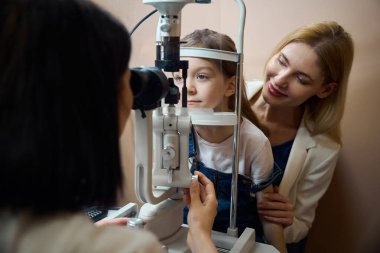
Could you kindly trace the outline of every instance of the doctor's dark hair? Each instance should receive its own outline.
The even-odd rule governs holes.
[[[181,40],[182,42],[181,47],[191,47],[204,48],[227,51],[232,52],[237,52],[237,50],[234,41],[227,35],[208,29],[198,29],[185,36]],[[262,130],[266,133],[266,131],[263,127],[259,122],[257,118],[251,109],[246,93],[245,84],[240,88],[242,89],[241,104],[241,115],[245,117]],[[227,79],[237,75],[237,66],[235,62],[212,59],[204,59],[213,63]],[[228,104],[230,110],[235,110],[235,95],[229,97]],[[244,80],[242,83],[244,84]]]
[[[328,21],[311,24],[301,27],[289,34],[280,42],[272,53],[270,59],[281,51],[286,46],[291,43],[303,43],[310,46],[314,51],[318,58],[318,64],[324,76],[324,85],[331,83],[337,83],[336,89],[327,98],[319,98],[315,96],[306,101],[304,105],[305,109],[304,121],[305,125],[312,135],[326,133],[337,142],[341,144],[340,123],[343,116],[348,82],[354,55],[354,45],[350,34],[344,30],[344,28],[334,21]]]
[[[129,34],[125,27],[111,15],[90,1],[78,0],[5,0],[0,2],[0,174],[0,208],[8,208],[15,211],[28,209],[37,214],[53,213],[59,211],[75,211],[90,205],[108,206],[113,205],[122,185],[122,173],[119,149],[118,92],[122,76],[127,69],[131,50]]]

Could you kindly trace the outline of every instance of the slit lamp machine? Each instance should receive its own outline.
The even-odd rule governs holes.
[[[137,204],[131,203],[122,208],[118,212],[107,219],[113,218],[132,211],[137,214],[135,218],[130,218],[127,226],[148,230],[154,233],[168,252],[190,252],[186,242],[187,231],[188,227],[183,224],[183,208],[182,193],[181,188],[188,188],[193,177],[189,169],[188,159],[189,149],[189,135],[192,125],[229,125],[234,126],[234,134],[233,151],[234,157],[231,193],[230,224],[227,233],[213,231],[212,236],[215,244],[221,252],[254,252],[255,240],[255,233],[254,229],[247,228],[239,238],[235,223],[236,218],[239,133],[239,127],[241,96],[243,65],[243,43],[245,19],[245,5],[243,0],[234,0],[239,7],[240,15],[238,27],[237,52],[230,52],[201,48],[180,48],[181,24],[181,10],[187,4],[211,4],[211,0],[143,0],[144,4],[152,5],[160,15],[157,27],[156,38],[156,58],[154,67],[146,67],[132,68],[131,85],[134,97],[135,123],[135,188],[138,199],[145,204],[137,212]],[[186,82],[188,62],[180,59],[185,56],[206,58],[230,61],[237,63],[236,83],[235,112],[210,112],[206,113],[189,110],[187,106],[187,97]],[[173,78],[167,78],[164,72],[177,72],[181,70],[184,83],[181,93],[174,84]],[[181,97],[182,106],[178,106]]]

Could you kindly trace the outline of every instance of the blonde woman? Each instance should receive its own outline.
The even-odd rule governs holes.
[[[319,200],[325,193],[331,181],[341,146],[340,130],[339,126],[343,113],[348,79],[353,59],[354,48],[351,37],[337,22],[321,22],[302,27],[285,37],[274,50],[266,65],[264,82],[247,82],[247,88],[252,110],[257,115],[258,119],[268,132],[268,137],[271,143],[275,164],[275,171],[281,171],[281,175],[275,182],[275,192],[266,194],[264,201],[258,205],[259,211],[266,219],[283,225],[288,252],[304,252],[308,232],[312,225]]]

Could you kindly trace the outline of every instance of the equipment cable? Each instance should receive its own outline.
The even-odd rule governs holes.
[[[146,19],[147,19],[156,12],[157,12],[157,9],[155,9],[155,10],[151,12],[138,22],[131,31],[130,34],[131,37],[133,33]]]

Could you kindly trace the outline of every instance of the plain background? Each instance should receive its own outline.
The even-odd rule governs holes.
[[[320,21],[337,21],[352,35],[355,45],[355,56],[349,84],[345,115],[342,122],[343,138],[343,147],[331,187],[320,203],[310,237],[307,252],[312,253],[336,252],[369,253],[380,252],[380,195],[380,133],[380,86],[378,82],[380,69],[380,0],[246,0],[247,15],[245,28],[244,49],[244,75],[246,80],[261,79],[265,62],[274,46],[289,32],[302,25]],[[182,11],[182,34],[184,35],[198,28],[209,28],[229,35],[236,41],[237,23],[239,12],[234,0],[214,0],[211,5],[189,4]],[[133,48],[131,67],[143,65],[154,66],[155,33],[158,17],[157,13],[145,22],[140,27],[132,36]],[[115,15],[131,30],[136,23],[151,11],[154,7],[143,4],[143,0],[95,0],[101,5]],[[121,140],[126,177],[124,196],[120,198],[120,203],[135,202],[133,175],[133,119],[127,125]]]

